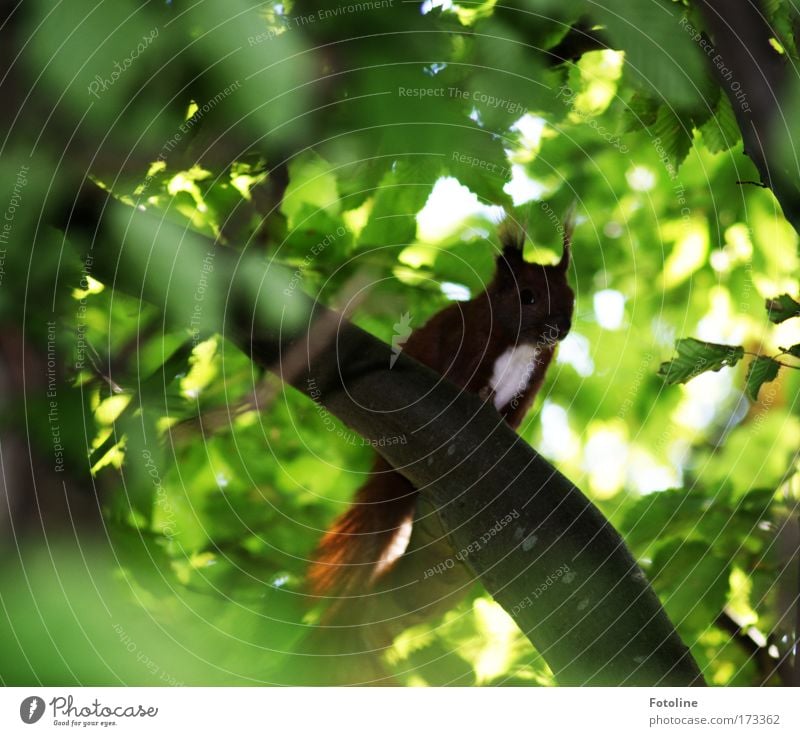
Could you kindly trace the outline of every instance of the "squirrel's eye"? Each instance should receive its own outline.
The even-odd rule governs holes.
[[[526,305],[532,305],[535,300],[533,292],[529,289],[525,289],[521,290],[520,294],[520,298],[521,304]]]

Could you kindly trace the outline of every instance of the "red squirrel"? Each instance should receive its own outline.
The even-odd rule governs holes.
[[[570,256],[570,226],[564,229],[563,255],[557,265],[547,266],[523,261],[522,250],[524,233],[506,225],[500,232],[502,247],[493,279],[481,294],[466,302],[454,302],[410,334],[403,351],[462,388],[490,402],[512,428],[518,428],[539,390],[558,343],[570,330],[575,297],[567,279]],[[392,585],[391,574],[409,545],[419,494],[412,484],[378,455],[367,482],[358,491],[351,506],[326,532],[315,554],[309,573],[310,592],[315,596],[333,599],[323,623],[347,626],[364,620],[364,609],[374,591]]]

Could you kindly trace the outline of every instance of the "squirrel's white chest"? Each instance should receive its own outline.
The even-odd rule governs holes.
[[[531,345],[521,345],[508,349],[496,359],[488,387],[493,391],[493,401],[495,408],[499,410],[506,405],[513,399],[523,394],[529,386],[538,362],[539,350]]]

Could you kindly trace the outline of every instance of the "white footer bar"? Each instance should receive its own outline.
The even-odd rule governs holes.
[[[652,734],[800,734],[795,691],[778,689],[706,688],[679,689],[667,688],[447,688],[439,689],[359,688],[86,688],[0,688],[0,734],[88,733],[211,734],[238,736],[246,734],[319,734],[323,736],[405,736],[452,733],[532,734],[610,733],[616,736]]]

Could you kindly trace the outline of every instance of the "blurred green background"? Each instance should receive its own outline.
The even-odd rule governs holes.
[[[32,0],[13,19],[5,49],[11,104],[0,162],[0,209],[14,208],[0,257],[0,435],[4,500],[0,505],[0,681],[6,684],[262,684],[279,682],[293,644],[316,619],[301,588],[307,560],[327,523],[343,510],[371,465],[372,452],[305,398],[282,386],[221,337],[168,329],[157,309],[94,278],[46,218],[49,204],[86,176],[124,202],[217,244],[285,266],[300,288],[339,308],[358,297],[353,321],[387,342],[405,313],[415,327],[453,300],[476,294],[491,275],[502,209],[516,206],[528,229],[527,258],[548,261],[560,253],[559,218],[577,201],[572,281],[577,297],[575,321],[521,434],[593,499],[623,534],[711,684],[787,684],[798,591],[797,358],[787,353],[778,374],[753,396],[745,392],[749,360],[669,386],[657,374],[681,337],[741,346],[750,353],[771,356],[800,342],[800,320],[770,321],[764,299],[798,293],[798,238],[769,189],[744,182],[759,178],[744,152],[730,103],[713,82],[681,18],[699,24],[690,7],[666,1],[618,13],[620,3],[495,2],[152,2],[83,0],[58,5]],[[546,665],[500,607],[477,587],[469,599],[440,620],[403,633],[388,660],[404,684],[555,684]],[[796,61],[791,2],[766,2],[781,53]],[[151,278],[169,280],[177,294],[196,294],[203,281],[158,266]],[[128,258],[149,259],[158,245],[127,237]],[[359,278],[371,284],[364,293],[351,293]]]

